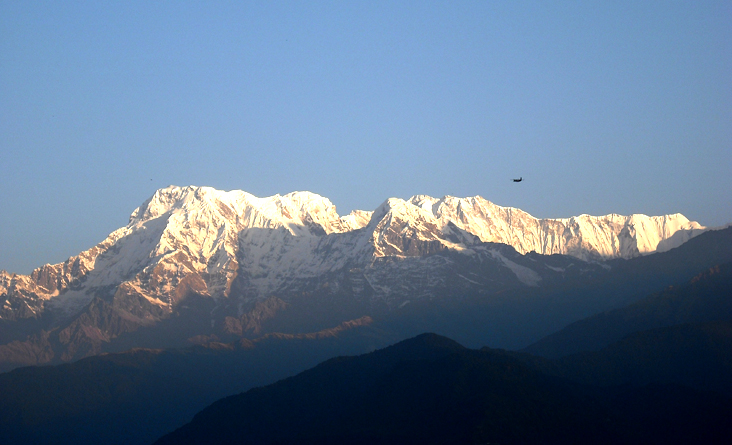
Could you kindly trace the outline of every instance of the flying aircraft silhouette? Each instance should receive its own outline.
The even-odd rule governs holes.
[[[521,177],[518,179],[513,179],[513,182],[521,182],[523,178]]]

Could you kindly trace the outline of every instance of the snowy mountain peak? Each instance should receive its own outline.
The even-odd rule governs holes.
[[[399,259],[428,257],[438,252],[452,251],[472,256],[480,242],[508,244],[519,253],[564,254],[587,260],[626,258],[676,247],[705,229],[679,214],[651,217],[643,215],[580,216],[563,219],[538,219],[519,209],[499,206],[478,196],[465,198],[446,196],[439,199],[419,194],[407,200],[391,197],[372,212],[356,210],[341,218],[328,198],[309,192],[297,192],[260,198],[243,191],[221,191],[208,187],[170,186],[157,191],[131,214],[128,225],[113,232],[101,243],[59,264],[42,266],[27,277],[3,275],[0,291],[6,302],[0,313],[0,318],[9,319],[35,317],[49,306],[67,314],[77,311],[96,296],[136,295],[164,311],[170,311],[190,287],[217,300],[235,291],[243,298],[263,298],[310,282],[320,276],[342,270],[360,270],[385,258]],[[521,282],[537,283],[528,273],[521,272]],[[501,256],[502,264],[510,264],[514,273],[520,269]],[[371,288],[384,290],[373,281]]]
[[[198,187],[194,186],[182,187],[170,186],[159,190],[149,199],[133,212],[130,218],[130,225],[148,221],[170,213],[183,213],[216,219],[224,218],[231,223],[236,224],[239,229],[254,228],[270,228],[283,227],[296,236],[341,233],[363,227],[367,223],[371,213],[357,210],[341,218],[330,200],[314,193],[301,191],[261,198],[242,191],[221,191],[208,187]]]

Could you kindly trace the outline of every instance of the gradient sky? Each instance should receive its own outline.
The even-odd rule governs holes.
[[[110,232],[126,224],[130,213],[158,189],[169,185],[205,185],[225,190],[240,189],[261,197],[305,189],[328,197],[343,215],[354,209],[372,210],[389,197],[407,198],[415,194],[481,196],[499,205],[519,207],[537,217],[641,213],[655,215],[679,212],[707,226],[732,222],[732,5],[731,1],[495,2],[310,2],[142,2],[0,1],[0,6],[0,269],[26,274],[42,264],[59,262],[102,241]],[[525,182],[516,185],[509,180],[521,175]]]

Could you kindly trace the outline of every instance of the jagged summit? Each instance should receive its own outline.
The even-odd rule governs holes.
[[[248,228],[269,228],[284,227],[294,235],[306,235],[310,232],[301,228],[316,225],[321,227],[325,233],[338,233],[361,227],[363,219],[358,211],[341,219],[337,213],[335,206],[326,198],[310,192],[296,191],[283,196],[279,195],[261,198],[240,190],[228,191],[221,191],[208,187],[189,186],[185,187],[170,186],[159,190],[149,199],[133,212],[130,218],[130,223],[147,221],[178,210],[188,213],[194,213],[205,218],[209,218],[214,221],[223,219],[241,229]]]

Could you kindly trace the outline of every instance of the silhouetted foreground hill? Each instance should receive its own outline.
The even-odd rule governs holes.
[[[683,285],[669,287],[626,307],[605,312],[577,321],[529,346],[523,350],[534,355],[556,358],[584,351],[596,351],[635,332],[682,324],[732,320],[732,262],[713,267],[705,272],[699,274]]]
[[[191,423],[160,439],[156,444],[219,444],[234,443],[259,444],[412,443],[416,444],[479,443],[685,443],[725,443],[732,438],[732,425],[728,423],[732,400],[723,396],[674,385],[598,389],[575,384],[566,379],[550,376],[529,363],[501,350],[469,350],[446,338],[431,334],[424,334],[379,351],[361,356],[332,359],[294,377],[218,401],[197,415]]]

